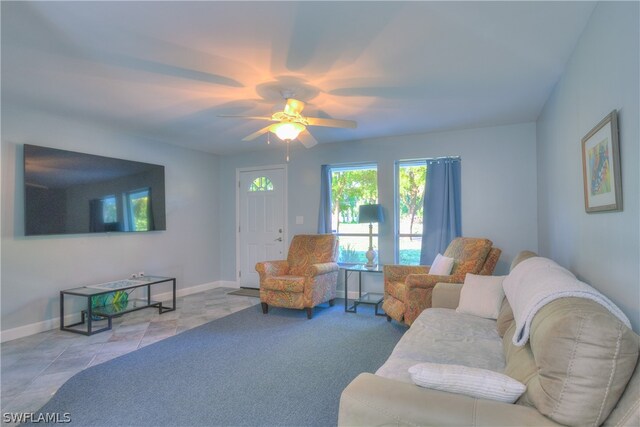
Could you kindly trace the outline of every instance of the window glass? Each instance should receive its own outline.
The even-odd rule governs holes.
[[[409,237],[398,237],[398,263],[408,265],[419,265],[420,263],[421,246],[422,242],[422,236],[413,236]]]
[[[102,199],[102,209],[103,223],[114,223],[118,221],[117,217],[117,213],[116,196],[108,196]]]
[[[249,190],[250,192],[263,191],[272,191],[274,190],[273,185],[269,178],[265,177],[257,177],[250,185]]]
[[[396,216],[397,224],[396,243],[397,251],[396,262],[401,264],[414,265],[419,264],[423,227],[423,207],[427,168],[426,161],[406,161],[397,163],[397,183],[396,194],[397,200],[396,205],[397,209]]]
[[[149,189],[128,193],[128,203],[129,211],[130,229],[134,231],[149,231]]]
[[[337,234],[340,242],[339,262],[350,263],[367,263],[365,255],[369,247],[369,223],[358,223],[359,205],[376,204],[378,200],[377,165],[372,165],[355,165],[351,167],[331,167],[332,183],[331,191],[332,197],[332,231]],[[378,243],[378,224],[373,223],[373,246],[377,251]]]

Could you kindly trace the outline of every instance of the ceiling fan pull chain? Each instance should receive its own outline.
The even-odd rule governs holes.
[[[286,140],[286,162],[289,162],[290,158],[289,153],[290,144],[290,140]]]
[[[267,144],[270,145],[270,132],[271,134],[270,130],[268,133],[267,131]]]

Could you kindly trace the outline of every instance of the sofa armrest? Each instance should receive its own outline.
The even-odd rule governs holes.
[[[525,406],[469,397],[463,395],[422,388],[415,385],[385,378],[364,372],[351,382],[342,393],[340,401],[338,426],[404,426],[463,426],[559,426],[533,408]]]
[[[432,307],[437,308],[445,308],[456,309],[459,304],[460,294],[463,284],[459,283],[444,283],[440,282],[435,285],[432,296]]]
[[[312,277],[340,270],[338,264],[334,262],[328,262],[326,263],[321,263],[313,264],[308,267],[305,272],[305,276]]]
[[[257,263],[255,267],[260,276],[260,280],[270,276],[274,276],[287,275],[289,268],[287,260],[278,260],[276,261],[266,261]]]
[[[384,282],[404,282],[407,276],[411,274],[426,274],[429,272],[430,266],[425,266],[421,265],[417,266],[401,265],[384,265],[383,269],[384,277]]]

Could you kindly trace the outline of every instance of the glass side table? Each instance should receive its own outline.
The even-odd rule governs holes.
[[[383,273],[383,265],[379,264],[370,268],[362,264],[357,264],[353,265],[347,264],[339,264],[339,267],[344,270],[345,298],[345,312],[357,313],[357,307],[361,304],[375,305],[375,316],[385,316],[385,312],[379,313],[380,305],[383,300],[384,294],[380,293],[374,293],[370,292],[363,295],[362,290],[362,273],[375,273],[379,274]],[[349,272],[358,272],[358,298],[352,301],[353,305],[350,305],[350,301],[348,297],[348,276]]]
[[[176,310],[176,278],[172,277],[150,276],[144,276],[136,279],[125,279],[94,285],[79,287],[60,291],[60,330],[81,334],[89,336],[94,334],[112,329],[112,318],[134,311],[146,308],[157,308],[160,314]],[[129,299],[123,304],[113,304],[97,307],[92,307],[92,297],[108,294],[117,291],[126,291],[146,287],[146,298]],[[65,296],[72,297],[80,297],[86,300],[86,309],[81,311],[81,321],[71,324],[65,324]],[[172,306],[168,307],[161,301],[151,300],[151,287],[162,283],[171,283],[172,289]],[[107,320],[107,326],[96,330],[93,326],[93,316]],[[82,329],[74,327],[81,325],[85,325],[85,321],[87,326]]]

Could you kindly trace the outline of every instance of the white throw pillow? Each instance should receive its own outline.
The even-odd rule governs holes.
[[[449,257],[444,256],[439,253],[435,258],[429,270],[429,274],[436,275],[450,275],[454,263],[454,259]]]
[[[486,276],[467,273],[461,290],[460,299],[456,312],[470,314],[480,317],[491,319],[497,319],[504,296],[504,291],[502,285],[503,280],[507,276]]]
[[[419,386],[448,392],[461,394],[477,398],[487,399],[510,403],[514,402],[526,391],[526,386],[518,381],[504,374],[484,369],[455,365],[431,363],[422,363],[410,367],[408,371],[414,383]]]

